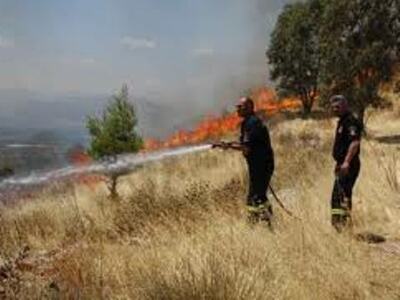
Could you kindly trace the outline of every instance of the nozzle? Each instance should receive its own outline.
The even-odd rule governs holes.
[[[228,149],[231,145],[231,143],[230,142],[226,142],[223,141],[215,143],[212,144],[212,148],[217,148]]]
[[[213,143],[212,146],[213,150],[215,148],[222,148],[223,147],[223,143],[221,142],[216,142],[218,143]]]

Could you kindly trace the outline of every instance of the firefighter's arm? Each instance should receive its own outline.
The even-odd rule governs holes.
[[[359,150],[360,146],[360,140],[354,140],[350,145],[345,159],[343,163],[350,164],[352,160]]]
[[[238,142],[233,142],[229,145],[228,149],[237,150],[235,151],[240,151],[246,156],[248,155],[249,151],[249,146],[248,146],[245,144]]]
[[[239,142],[231,142],[229,145],[229,149],[241,151],[246,148],[247,148],[247,147]]]
[[[343,163],[340,167],[340,171],[344,174],[347,174],[349,170],[350,166],[352,160],[359,150],[360,146],[360,140],[354,140],[350,145],[346,155],[345,159]]]
[[[362,127],[357,125],[358,124],[351,124],[353,125],[348,128],[348,133],[352,140],[352,141],[347,151],[344,162],[343,163],[340,167],[340,169],[341,173],[345,175],[348,173],[350,166],[351,162],[358,152],[360,148],[361,135]]]

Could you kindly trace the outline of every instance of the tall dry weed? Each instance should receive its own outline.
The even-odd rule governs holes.
[[[244,161],[239,154],[216,151],[211,151],[145,166],[121,181],[121,201],[114,202],[107,200],[105,187],[100,184],[95,192],[80,185],[59,193],[50,192],[26,203],[0,209],[0,246],[2,262],[0,266],[0,292],[19,299],[49,299],[53,298],[86,299],[398,299],[400,294],[400,250],[396,250],[396,240],[400,240],[400,217],[399,200],[395,174],[397,159],[396,146],[384,146],[383,154],[377,158],[369,144],[363,146],[361,176],[354,193],[353,230],[339,235],[330,226],[329,203],[333,177],[330,151],[333,123],[329,121],[294,121],[278,124],[272,132],[277,164],[273,184],[279,197],[297,218],[291,218],[273,201],[275,215],[272,232],[264,224],[250,225],[246,223],[246,212],[243,205],[246,192],[246,173]],[[383,235],[389,240],[385,245],[369,245],[354,239],[354,235],[365,230]],[[12,264],[10,274],[16,274],[18,284],[14,285],[12,277],[1,278],[1,270],[15,260],[26,246],[29,250],[18,264]],[[382,165],[390,169],[389,174]]]

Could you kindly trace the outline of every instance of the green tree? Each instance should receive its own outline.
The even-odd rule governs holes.
[[[266,53],[271,69],[271,79],[277,80],[277,88],[280,94],[285,96],[294,95],[300,98],[303,106],[303,114],[308,115],[311,111],[317,95],[317,88],[319,69],[318,35],[319,27],[319,18],[323,5],[323,1],[310,1],[306,3],[298,3],[286,5],[279,17],[271,36],[270,45]]]
[[[140,150],[143,145],[143,140],[136,131],[137,119],[134,107],[129,101],[128,88],[124,84],[120,91],[114,95],[104,111],[101,117],[91,116],[87,118],[86,126],[89,132],[91,138],[90,145],[88,152],[95,160],[117,161],[119,155],[125,153],[134,153]],[[117,182],[122,173],[114,172],[110,174],[108,187],[110,192],[111,197],[117,197]]]
[[[320,73],[319,78],[322,97],[326,104],[329,95],[338,93],[343,94],[350,100],[351,105],[363,122],[365,110],[370,106],[376,107],[383,104],[384,100],[379,95],[379,88],[381,83],[392,78],[395,63],[399,57],[400,9],[398,0],[386,0],[382,1],[370,0],[330,0],[323,13],[319,35],[319,45],[321,56]]]

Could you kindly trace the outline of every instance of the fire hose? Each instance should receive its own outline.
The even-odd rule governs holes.
[[[293,213],[289,210],[288,210],[280,199],[275,192],[271,184],[269,184],[269,188],[271,192],[271,193],[278,204],[283,210],[286,214],[293,218],[300,220],[300,218],[293,215]]]
[[[291,217],[296,219],[298,220],[302,220],[298,217],[294,216],[294,214],[289,210],[286,207],[277,195],[271,184],[269,184],[268,187],[270,190],[275,200],[285,213]],[[220,143],[216,143],[212,144],[212,148],[220,148],[225,149],[232,148],[232,147],[234,144],[234,142],[218,142]]]

